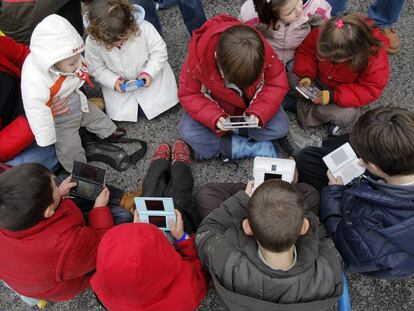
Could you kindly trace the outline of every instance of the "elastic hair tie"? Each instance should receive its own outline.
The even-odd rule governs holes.
[[[335,24],[338,29],[342,29],[344,25],[343,21],[342,19],[338,19],[335,23]]]

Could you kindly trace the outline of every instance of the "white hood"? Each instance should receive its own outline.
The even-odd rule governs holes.
[[[31,39],[30,45],[31,55],[34,64],[39,70],[41,72],[46,74],[53,65],[62,60],[84,51],[85,48],[84,41],[72,25],[65,19],[58,15],[54,14],[48,16],[39,23],[34,30]]]

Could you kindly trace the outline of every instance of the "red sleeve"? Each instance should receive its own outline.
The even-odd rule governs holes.
[[[102,232],[102,234],[114,226],[114,224],[112,216],[109,208],[107,207],[100,207],[96,208],[93,208],[89,214],[88,218],[89,220],[89,227],[98,231]]]
[[[23,63],[30,51],[28,46],[22,44],[15,41],[10,37],[6,36],[0,36],[0,71],[4,72],[20,79],[21,74],[21,70]]]
[[[31,130],[27,120],[24,116],[20,115],[4,128],[0,132],[0,161],[5,162],[13,158],[17,155],[24,150],[34,142],[34,137]]]
[[[195,120],[201,123],[212,130],[214,132],[216,132],[216,125],[218,118],[227,116],[227,115],[218,103],[202,92],[202,85],[200,81],[196,80],[190,72],[187,61],[183,64],[181,74],[180,72],[178,95],[180,101],[185,111]]]
[[[189,239],[180,242],[176,244],[176,248],[183,258],[187,260],[193,260],[197,259],[198,261],[198,257],[197,253],[194,239],[194,235],[191,235]]]
[[[379,52],[379,54],[370,58],[368,66],[366,70],[362,72],[359,78],[356,82],[347,84],[342,84],[334,88],[334,103],[342,107],[357,107],[366,105],[378,99],[384,90],[389,80],[389,66],[388,55],[383,47]]]
[[[295,55],[294,66],[293,70],[295,74],[301,78],[307,77],[314,81],[317,77],[317,71],[318,73],[317,64],[317,54],[316,49],[319,32],[319,28],[314,28],[310,33],[299,46],[296,50]]]
[[[285,68],[283,64],[269,47],[271,55],[271,60],[269,65],[264,69],[264,83],[261,89],[246,111],[246,114],[254,114],[259,118],[261,127],[265,127],[268,121],[273,118],[275,114],[279,111],[281,104],[289,89]]]

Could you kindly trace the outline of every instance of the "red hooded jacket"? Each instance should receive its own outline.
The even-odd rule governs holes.
[[[177,243],[176,251],[161,231],[153,225],[141,223],[133,223],[116,226],[107,233],[99,246],[97,260],[97,269],[91,281],[91,286],[101,302],[111,311],[129,311],[133,310],[148,311],[192,311],[196,309],[207,292],[208,288],[207,279],[197,255],[193,238]]]
[[[4,281],[18,293],[30,297],[58,301],[69,300],[89,286],[90,274],[96,268],[96,255],[99,243],[104,233],[113,226],[113,222],[109,207],[93,208],[89,215],[89,227],[85,224],[82,213],[76,205],[70,199],[63,199],[53,215],[30,228],[22,231],[10,231],[0,228],[0,243],[1,247],[0,258],[0,279]]]
[[[320,60],[317,56],[317,44],[319,36],[319,28],[314,28],[297,49],[295,54],[294,73],[302,78],[307,77],[312,80],[319,79],[321,83],[333,91],[333,102],[339,106],[344,107],[355,107],[364,106],[378,99],[384,90],[389,80],[389,67],[388,56],[384,47],[380,48],[377,55],[370,56],[367,68],[363,71],[357,72],[350,67],[348,62],[339,63],[335,63],[329,60]],[[388,38],[381,34],[380,30],[373,28],[373,35],[387,46],[389,42]]]
[[[0,119],[0,161],[4,162],[14,158],[14,157],[25,149],[34,142],[34,137],[27,120],[24,115],[20,115],[9,124],[3,128],[1,126],[1,116]],[[20,84],[21,69],[24,61],[29,52],[29,48],[25,45],[15,42],[12,38],[5,36],[0,36],[0,71],[18,79]],[[20,90],[17,91],[20,97]]]
[[[277,113],[288,90],[288,84],[284,66],[278,58],[271,47],[259,32],[265,45],[265,65],[260,78],[251,85],[243,90],[244,95],[249,99],[250,104],[247,109],[242,97],[234,90],[226,87],[216,62],[215,53],[220,36],[227,28],[237,25],[245,25],[233,17],[225,15],[219,15],[210,19],[200,28],[193,33],[189,46],[187,58],[184,63],[180,74],[178,96],[185,111],[195,120],[203,124],[216,133],[216,124],[219,118],[229,115],[254,114],[259,118],[262,128]]]

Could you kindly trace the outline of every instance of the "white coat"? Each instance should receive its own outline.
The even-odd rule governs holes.
[[[105,102],[106,112],[111,119],[118,121],[127,121],[136,122],[138,114],[138,103],[149,120],[166,111],[178,103],[176,79],[168,62],[167,48],[164,41],[152,25],[143,19],[145,13],[141,7],[134,5],[139,30],[138,34],[128,39],[120,48],[114,47],[109,51],[89,36],[86,40],[86,49],[85,56],[89,71],[101,85]],[[143,87],[133,92],[121,93],[115,91],[114,86],[117,79],[121,77],[127,80],[136,79],[143,72],[149,73],[153,80],[149,87]]]
[[[52,112],[48,104],[51,99],[51,90],[54,85],[57,90],[55,97],[66,98],[74,92],[80,95],[81,107],[81,111],[86,113],[89,112],[86,96],[78,89],[83,85],[85,81],[81,79],[77,75],[73,74],[67,75],[60,86],[57,82],[61,75],[55,73],[50,70],[53,65],[62,60],[70,57],[83,51],[85,47],[83,40],[70,23],[66,19],[54,14],[47,17],[37,25],[32,34],[30,46],[31,53],[27,57],[22,67],[21,84],[21,89],[24,108],[30,126],[38,145],[42,147],[54,144],[56,141],[56,136],[54,122]]]

